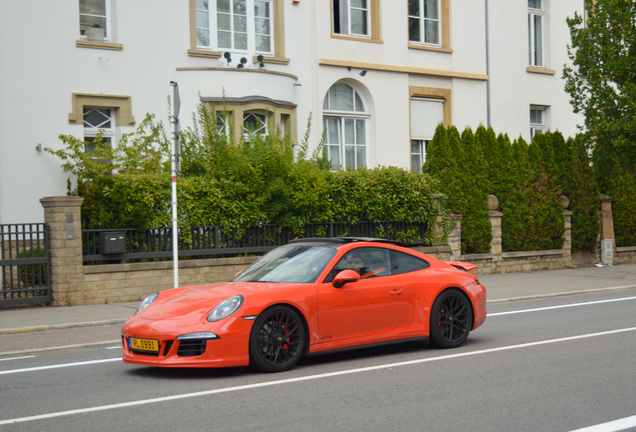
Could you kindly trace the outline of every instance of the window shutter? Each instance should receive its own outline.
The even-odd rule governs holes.
[[[411,139],[423,139],[428,140],[432,139],[436,128],[439,123],[444,121],[444,101],[440,99],[411,98]]]

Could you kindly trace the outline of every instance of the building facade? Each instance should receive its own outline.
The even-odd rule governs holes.
[[[310,114],[314,125],[309,145],[315,147],[326,129],[326,148],[334,169],[361,166],[397,166],[418,172],[424,162],[426,146],[439,122],[463,128],[490,124],[495,131],[526,139],[546,129],[559,130],[566,136],[574,135],[583,120],[572,112],[561,76],[569,35],[565,19],[583,11],[584,0],[161,0],[61,0],[38,3],[37,8],[26,2],[0,0],[0,224],[43,221],[39,198],[66,194],[67,177],[56,157],[42,151],[43,147],[62,149],[59,134],[69,134],[90,142],[100,129],[114,146],[121,134],[133,131],[148,112],[167,123],[171,80],[180,86],[182,128],[188,126],[200,96],[207,104],[221,104],[224,96],[235,124],[266,132],[268,120],[290,132],[294,145],[302,137]]]

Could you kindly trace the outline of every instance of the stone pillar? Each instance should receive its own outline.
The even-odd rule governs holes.
[[[564,250],[565,266],[570,267],[572,266],[572,255],[571,251],[572,247],[571,226],[571,219],[573,212],[567,209],[569,206],[569,198],[561,194],[560,201],[563,209],[564,223],[565,230],[563,235],[564,241],[562,248]]]
[[[613,223],[612,206],[612,198],[603,194],[600,194],[602,202],[601,213],[601,240],[606,239],[611,239],[613,242],[613,247],[616,248],[614,229]]]
[[[452,216],[455,221],[455,226],[451,232],[448,237],[448,245],[451,250],[451,261],[459,261],[461,258],[461,223],[462,215],[456,214]]]
[[[492,228],[491,253],[493,254],[492,263],[492,272],[497,273],[501,272],[502,258],[502,221],[503,213],[499,211],[498,212],[499,204],[497,197],[493,195],[488,195],[488,204],[489,216]]]
[[[44,209],[44,221],[49,225],[50,231],[49,243],[51,267],[50,271],[51,279],[50,283],[51,287],[52,305],[57,306],[66,306],[83,299],[83,294],[79,289],[84,279],[83,268],[83,262],[80,208],[84,198],[75,196],[61,196],[59,197],[48,197],[39,199]]]

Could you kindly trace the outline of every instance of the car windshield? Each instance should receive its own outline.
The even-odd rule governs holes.
[[[233,279],[234,282],[258,282],[313,283],[337,252],[334,248],[303,244],[284,246],[274,249]]]

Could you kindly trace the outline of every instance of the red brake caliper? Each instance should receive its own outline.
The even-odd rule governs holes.
[[[284,327],[283,336],[289,334],[289,329],[285,328],[286,325],[283,321],[282,326],[283,329]],[[285,350],[289,350],[289,346],[287,343],[283,343],[282,346]],[[285,339],[288,341],[289,341],[289,338]]]

